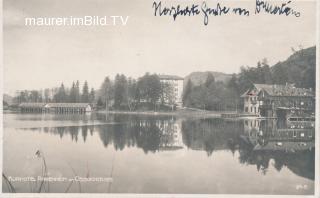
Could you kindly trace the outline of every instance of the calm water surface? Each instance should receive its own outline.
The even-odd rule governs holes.
[[[211,119],[184,119],[167,116],[143,116],[92,114],[88,115],[28,114],[4,114],[4,146],[3,171],[7,177],[35,177],[43,175],[44,164],[42,160],[35,152],[40,151],[46,162],[48,175],[53,178],[63,177],[70,179],[80,176],[84,178],[110,178],[106,181],[78,182],[69,180],[65,181],[49,182],[41,191],[56,193],[62,192],[111,193],[209,193],[216,194],[220,193],[281,194],[313,194],[314,188],[314,122],[292,122],[276,120],[235,120]],[[37,191],[41,182],[25,181],[11,181],[16,191],[25,193]],[[3,182],[3,192],[10,192],[5,182]]]

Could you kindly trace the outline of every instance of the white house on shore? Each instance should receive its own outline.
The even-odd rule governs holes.
[[[166,83],[170,84],[173,88],[174,96],[174,102],[176,105],[181,107],[182,105],[183,90],[183,86],[184,78],[174,75],[163,75],[161,74],[157,76],[159,76],[161,84],[162,83]],[[170,102],[166,101],[164,101],[168,103]]]

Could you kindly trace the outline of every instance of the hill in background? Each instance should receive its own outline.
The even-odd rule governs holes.
[[[313,47],[302,49],[293,53],[288,59],[282,62],[279,62],[272,67],[271,70],[274,83],[278,84],[293,83],[298,87],[311,88],[315,89],[316,79],[316,48],[314,45]]]
[[[204,83],[206,80],[210,72],[214,77],[216,82],[217,81],[227,82],[231,79],[232,75],[230,74],[226,74],[221,72],[207,71],[205,72],[193,72],[189,74],[189,75],[184,78],[184,83],[185,85],[188,81],[190,79],[193,85],[196,86],[197,86]]]
[[[272,84],[279,84],[294,83],[298,87],[311,88],[315,91],[316,77],[315,78],[316,70],[316,46],[306,48],[295,52],[284,61],[280,61],[274,65],[270,67]],[[184,84],[186,84],[190,78],[193,85],[197,86],[204,83],[207,79],[209,72],[213,75],[216,81],[221,81],[225,83],[229,82],[233,74],[226,74],[221,72],[209,71],[204,72],[193,72],[188,75],[184,78]],[[249,77],[251,82],[260,83],[265,83],[267,82],[255,82],[260,80]],[[238,77],[241,74],[237,74]],[[271,82],[269,82],[266,84],[270,84]]]

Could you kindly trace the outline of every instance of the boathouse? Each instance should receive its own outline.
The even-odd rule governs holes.
[[[22,103],[19,105],[21,112],[33,112],[35,113],[39,112],[43,112],[45,109],[46,103]]]
[[[91,106],[87,103],[22,103],[19,105],[21,112],[35,112],[33,113],[41,112],[45,112],[64,113],[80,113],[91,112],[92,110]]]
[[[50,112],[61,113],[69,113],[67,112],[74,113],[78,113],[76,112],[82,113],[87,112],[91,112],[92,110],[91,106],[87,103],[49,103],[44,107],[47,108],[48,108]]]

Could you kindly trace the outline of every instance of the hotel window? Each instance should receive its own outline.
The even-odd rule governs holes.
[[[297,137],[297,131],[293,131],[293,137]]]

